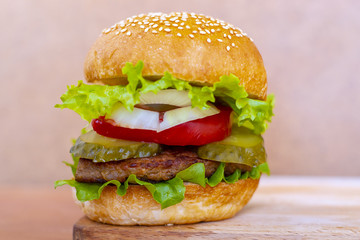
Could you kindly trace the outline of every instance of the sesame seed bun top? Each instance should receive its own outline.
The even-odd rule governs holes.
[[[251,97],[261,99],[266,99],[267,84],[266,73],[261,56],[252,40],[241,30],[223,21],[202,15],[190,13],[172,13],[168,14],[158,13],[149,13],[132,17],[118,23],[109,28],[105,29],[89,51],[85,61],[84,71],[87,82],[101,83],[113,85],[126,83],[126,79],[121,70],[127,61],[135,64],[141,59],[144,63],[143,76],[152,79],[160,78],[166,70],[178,78],[199,85],[210,85],[218,81],[220,76],[224,75],[233,74],[237,76]]]

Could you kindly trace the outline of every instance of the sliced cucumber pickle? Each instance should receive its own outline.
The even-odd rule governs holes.
[[[231,135],[223,140],[216,143],[221,143],[221,144],[237,146],[246,148],[251,147],[253,147],[261,143],[263,143],[263,138],[259,135],[254,134],[250,129],[243,127],[232,126]]]
[[[205,159],[223,162],[244,164],[253,167],[257,166],[262,163],[266,162],[266,154],[265,149],[263,145],[263,140],[260,135],[256,135],[252,133],[245,128],[233,127],[231,135],[227,138],[221,141],[212,143],[198,147],[198,154],[200,158]]]
[[[71,148],[70,153],[74,154],[75,157],[90,159],[94,162],[100,162],[117,161],[126,159],[133,158],[149,157],[154,156],[161,151],[160,145],[155,143],[137,142],[111,138],[102,136],[98,134],[94,131],[89,131],[89,132],[80,136],[77,140],[74,146]]]

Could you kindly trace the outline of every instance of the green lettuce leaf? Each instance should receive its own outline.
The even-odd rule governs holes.
[[[269,169],[267,163],[264,163],[254,168],[249,172],[242,173],[238,170],[231,175],[225,178],[224,172],[225,164],[221,163],[216,171],[209,179],[205,177],[205,167],[203,163],[195,163],[188,168],[178,173],[173,179],[158,183],[151,183],[137,179],[135,175],[131,174],[123,184],[116,180],[109,181],[103,184],[97,183],[81,183],[74,180],[60,180],[55,182],[55,188],[66,184],[76,188],[76,196],[79,201],[88,201],[100,198],[101,193],[105,186],[112,184],[117,187],[117,194],[121,196],[125,196],[129,183],[141,185],[146,187],[152,195],[155,200],[160,204],[162,209],[163,209],[181,202],[184,198],[185,190],[184,181],[198,184],[204,187],[208,184],[209,186],[214,187],[222,181],[224,181],[230,184],[235,182],[241,179],[245,179],[249,178],[256,179],[260,178],[261,173],[269,174]]]
[[[76,170],[78,165],[79,159],[80,158],[75,157],[72,153],[73,164],[69,163],[65,161],[63,161],[64,164],[70,167],[74,176],[75,176]]]
[[[136,97],[135,93],[130,92],[123,86],[92,85],[85,84],[81,81],[79,81],[77,86],[73,85],[69,87],[67,92],[61,96],[62,104],[56,104],[55,107],[63,109],[64,108],[68,108],[74,111],[80,115],[83,119],[89,122],[93,119],[106,114],[110,112],[114,104],[119,101],[127,103],[127,107],[136,105]]]
[[[140,93],[152,92],[156,93],[161,90],[171,88],[190,91],[188,95],[191,100],[193,107],[197,107],[201,109],[205,109],[209,107],[208,102],[215,102],[216,97],[217,98],[228,104],[235,112],[238,125],[247,127],[254,130],[257,134],[263,133],[267,127],[267,122],[270,122],[273,115],[274,99],[274,95],[269,95],[266,101],[250,99],[243,86],[240,85],[240,80],[233,74],[221,76],[220,81],[216,83],[211,87],[207,86],[200,87],[190,85],[189,82],[178,79],[173,76],[168,72],[165,72],[163,77],[156,81],[150,81],[143,78],[142,71],[144,64],[140,60],[135,66],[131,63],[126,63],[122,70],[123,74],[127,75],[128,84],[124,86],[92,85],[85,84],[80,80],[77,86],[73,85],[69,87],[66,93],[61,96],[62,103],[54,106],[58,108],[67,108],[72,110],[79,114],[83,119],[89,122],[93,119],[110,113],[115,103],[120,102],[131,112],[135,105],[139,103],[139,99]]]

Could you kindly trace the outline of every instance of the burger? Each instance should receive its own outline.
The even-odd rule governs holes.
[[[262,57],[253,42],[242,30],[222,21],[207,16],[191,13],[177,12],[168,14],[152,13],[130,17],[104,30],[89,51],[85,61],[84,72],[88,85],[79,80],[77,85],[69,86],[66,93],[61,96],[62,103],[54,107],[72,109],[89,123],[70,150],[74,163],[68,163],[74,175],[73,179],[56,181],[55,187],[67,184],[73,187],[76,200],[87,217],[95,221],[117,225],[148,225],[181,224],[220,220],[232,217],[250,200],[258,185],[262,173],[269,173],[262,136],[273,116],[274,99],[272,95],[267,96],[267,79]]]

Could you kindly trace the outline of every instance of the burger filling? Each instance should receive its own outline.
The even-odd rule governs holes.
[[[86,182],[91,183],[95,182],[100,183],[104,183],[111,180],[117,180],[122,183],[132,174],[136,175],[138,179],[155,183],[156,182],[166,181],[174,178],[177,173],[186,169],[196,163],[202,163],[205,167],[205,177],[209,177],[214,174],[216,170],[219,166],[220,162],[202,159],[194,152],[186,149],[178,148],[173,148],[162,151],[160,154],[153,157],[135,158],[122,161],[112,161],[104,163],[96,163],[89,159],[80,158],[75,176],[75,180],[79,182]],[[235,163],[226,163],[224,171],[225,176],[228,176],[234,173],[236,169],[244,172],[252,169],[249,166]]]
[[[128,76],[128,84],[124,86],[85,85],[81,82],[76,86],[71,86],[61,98],[63,102],[55,107],[72,109],[91,124],[92,129],[80,136],[71,148],[74,164],[66,163],[72,168],[75,179],[56,181],[55,186],[67,184],[76,188],[79,201],[85,201],[99,198],[104,187],[110,184],[116,186],[118,195],[125,195],[129,184],[143,185],[150,191],[156,201],[160,203],[162,208],[168,207],[182,201],[185,191],[184,181],[204,185],[216,186],[222,181],[229,183],[248,178],[258,179],[262,173],[269,173],[261,134],[265,131],[272,116],[273,96],[271,95],[264,101],[249,98],[244,88],[235,75],[223,76],[211,87],[192,86],[188,82],[177,79],[169,73],[165,73],[163,77],[155,81],[146,80],[141,74],[143,66],[141,60],[136,66],[128,62],[122,72]]]

